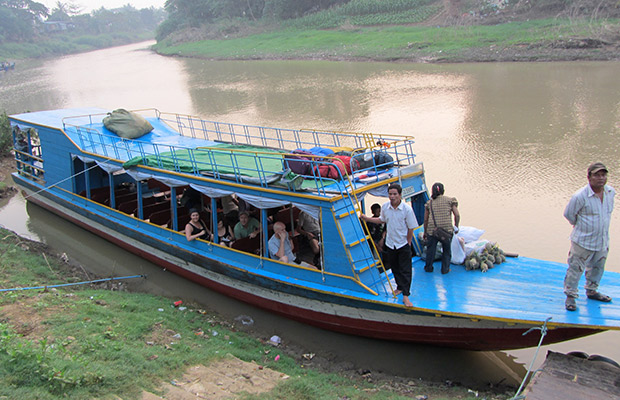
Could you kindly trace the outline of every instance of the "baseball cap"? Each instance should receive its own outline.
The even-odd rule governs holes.
[[[594,162],[596,163],[592,163],[588,168],[588,175],[590,175],[598,172],[599,171],[603,170],[606,172],[608,172],[607,167],[606,169],[605,165],[600,162]]]

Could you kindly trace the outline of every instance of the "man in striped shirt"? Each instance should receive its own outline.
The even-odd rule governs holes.
[[[598,292],[598,286],[603,274],[609,248],[609,226],[614,204],[615,189],[606,185],[608,170],[601,162],[595,162],[588,167],[588,184],[574,194],[568,204],[564,212],[564,216],[573,226],[573,230],[570,236],[571,242],[571,247],[568,258],[568,267],[564,283],[564,292],[567,296],[565,306],[568,311],[573,311],[577,310],[576,299],[578,295],[578,283],[584,271],[586,279],[585,287],[586,296],[590,299],[609,303],[612,299],[608,296]]]

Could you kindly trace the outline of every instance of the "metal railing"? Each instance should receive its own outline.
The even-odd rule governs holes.
[[[90,115],[65,118],[63,124],[65,131],[77,139],[77,143],[84,151],[123,161],[183,173],[233,180],[240,183],[251,183],[263,186],[271,186],[276,180],[291,190],[313,190],[325,194],[334,190],[339,193],[347,185],[339,185],[347,175],[339,168],[341,161],[331,157],[307,156],[306,160],[309,167],[302,185],[298,181],[290,183],[291,176],[287,172],[290,160],[301,155],[290,153],[297,149],[310,150],[315,147],[349,151],[353,158],[363,162],[354,172],[358,175],[377,175],[391,168],[414,164],[413,138],[404,136],[365,134],[331,131],[284,129],[210,121],[186,115],[163,113],[152,109],[135,111],[148,117],[155,118],[166,125],[171,130],[185,137],[207,141],[212,146],[198,147],[161,144],[133,139],[125,139],[115,135],[101,132],[94,124],[98,123],[104,115]],[[321,176],[321,166],[336,172],[331,177]],[[229,144],[228,149],[220,144]]]

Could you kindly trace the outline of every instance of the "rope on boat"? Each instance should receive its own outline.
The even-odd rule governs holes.
[[[44,289],[60,287],[80,285],[86,284],[97,283],[119,280],[138,278],[146,278],[146,275],[134,275],[132,276],[116,277],[99,279],[93,280],[74,283],[59,284],[53,285],[48,285],[32,287],[18,288],[0,289],[0,292],[19,291],[25,290]]]
[[[509,400],[516,400],[525,399],[525,396],[520,394],[524,387],[525,383],[530,375],[534,362],[536,359],[544,338],[548,331],[547,324],[551,319],[549,316],[545,321],[541,327],[534,327],[529,329],[521,335],[525,336],[530,332],[534,330],[541,330],[541,336],[533,358],[532,359],[527,371],[520,386],[514,396]]]
[[[42,189],[35,192],[34,192],[30,195],[25,196],[24,198],[27,199],[42,192],[48,191],[50,189],[64,182],[74,178],[75,177],[85,173],[97,167],[101,164],[105,164],[109,162],[111,160],[106,160],[100,163],[96,163],[91,167],[70,176]]]

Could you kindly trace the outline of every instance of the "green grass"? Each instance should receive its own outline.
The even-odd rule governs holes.
[[[161,383],[179,379],[190,366],[205,365],[214,360],[232,356],[276,370],[289,376],[269,392],[257,395],[239,394],[239,399],[280,399],[285,400],[357,399],[361,400],[410,399],[361,379],[352,379],[336,374],[326,374],[304,366],[302,361],[288,355],[280,348],[275,348],[234,329],[234,325],[222,320],[212,312],[200,310],[197,305],[189,305],[185,311],[174,307],[171,299],[153,295],[89,288],[83,285],[47,291],[35,290],[8,291],[0,293],[0,307],[3,312],[0,321],[0,398],[50,400],[59,398],[74,399],[114,398],[139,399],[143,389],[156,394]],[[0,284],[2,288],[49,285],[79,280],[60,259],[45,253],[45,246],[27,241],[0,227]],[[461,387],[437,389],[437,385],[426,385],[418,380],[411,394],[430,395],[435,399],[472,399],[476,398]],[[486,398],[504,399],[509,396],[492,394]]]
[[[57,34],[47,39],[32,42],[14,43],[0,43],[0,60],[9,60],[44,57],[57,56],[95,50],[110,47],[123,45],[141,41],[149,40],[154,38],[154,33],[116,33],[96,35],[88,35],[74,36],[70,34]]]
[[[163,54],[225,59],[335,57],[382,60],[408,59],[440,54],[445,58],[458,55],[463,52],[495,46],[500,48],[525,44],[530,46],[548,42],[560,38],[589,36],[600,26],[584,23],[577,23],[566,20],[547,19],[490,26],[468,26],[446,27],[412,26],[365,27],[361,28],[336,30],[297,30],[289,29],[244,37],[224,40],[206,40],[175,45],[157,44],[154,49]],[[619,20],[605,22],[618,24]]]
[[[342,6],[333,8],[299,18],[283,22],[284,27],[296,29],[323,29],[336,28],[343,25],[360,26],[404,24],[411,24],[423,22],[440,11],[443,7],[440,3],[430,0],[420,0],[416,1],[406,0],[358,0],[346,4]]]

